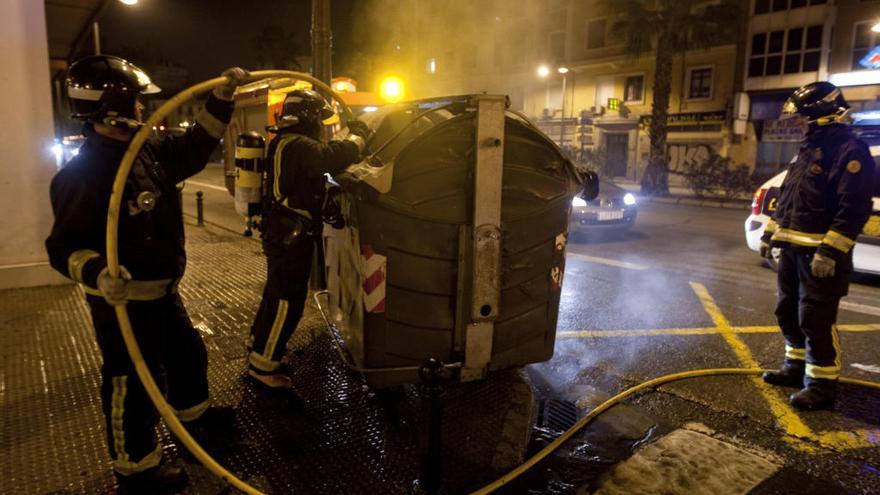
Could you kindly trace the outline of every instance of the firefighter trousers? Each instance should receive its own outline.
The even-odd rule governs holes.
[[[156,466],[161,460],[161,449],[155,429],[158,422],[158,415],[135,371],[126,349],[113,308],[99,296],[87,295],[97,341],[103,358],[101,395],[106,424],[107,441],[115,471],[122,475],[131,475]],[[129,301],[127,306],[133,330],[147,365],[180,420],[185,422],[197,419],[209,406],[207,371],[207,352],[201,337],[192,324],[179,296],[175,293],[153,301]]]
[[[781,250],[778,268],[778,298],[776,316],[786,342],[786,363],[791,366],[805,367],[806,384],[819,380],[838,380],[841,366],[840,348],[836,321],[840,299],[847,294],[852,266],[851,255],[844,256],[838,263],[833,277],[821,279],[812,275],[811,266],[814,250],[786,247]]]
[[[262,372],[273,372],[279,368],[287,343],[293,334],[303,313],[304,307],[308,292],[308,284],[311,268],[315,240],[309,235],[305,235],[291,246],[283,248],[270,245],[265,246],[267,258],[267,275],[262,300],[251,329],[249,361],[250,366]]]

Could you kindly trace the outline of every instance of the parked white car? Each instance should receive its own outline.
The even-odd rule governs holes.
[[[756,191],[753,198],[751,215],[745,220],[745,231],[748,247],[754,251],[758,252],[760,248],[760,240],[771,215],[775,210],[779,195],[779,189],[788,171],[783,171],[762,184]],[[865,273],[880,274],[880,197],[873,197],[873,214],[863,233],[857,240],[853,254],[855,271]],[[871,151],[876,163],[880,163],[880,146],[871,146]],[[767,263],[775,270],[779,250],[774,250],[774,260]]]

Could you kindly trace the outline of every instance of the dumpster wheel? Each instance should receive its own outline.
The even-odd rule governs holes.
[[[539,463],[562,446],[568,440],[602,414],[625,399],[641,391],[676,381],[699,377],[733,375],[759,375],[768,370],[753,368],[717,368],[686,371],[666,375],[643,382],[615,395],[592,410],[569,429],[521,465],[489,484],[471,493],[470,495],[483,495],[491,493],[503,487],[517,478]],[[880,383],[870,381],[841,377],[841,382],[880,390]]]

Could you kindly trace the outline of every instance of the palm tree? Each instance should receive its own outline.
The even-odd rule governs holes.
[[[666,160],[667,121],[672,81],[673,59],[689,50],[734,42],[747,2],[724,0],[720,3],[706,5],[706,0],[614,0],[607,5],[619,19],[613,26],[613,32],[622,38],[626,52],[635,57],[653,52],[655,56],[652,111],[649,129],[650,141],[650,152],[649,161],[641,182],[643,194],[668,195],[668,170]]]

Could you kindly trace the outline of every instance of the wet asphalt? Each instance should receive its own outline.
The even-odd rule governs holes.
[[[769,327],[774,326],[775,276],[746,245],[743,225],[748,211],[645,202],[641,206],[636,224],[631,230],[575,233],[570,236],[555,355],[551,361],[527,368],[538,398],[575,402],[581,415],[616,393],[651,378],[675,372],[705,368],[747,367],[721,334],[712,331],[716,326],[694,289],[703,286],[731,327]],[[525,478],[508,487],[507,493],[585,493],[600,487],[603,474],[643,445],[685,425],[699,424],[720,438],[773,460],[781,469],[753,490],[753,494],[796,493],[880,493],[880,391],[842,385],[838,407],[834,412],[794,413],[772,409],[752,379],[744,377],[706,377],[665,385],[652,392],[640,394],[606,413]],[[195,190],[204,190],[206,221],[238,233],[243,227],[222,187],[222,169],[213,164],[185,189],[185,213],[195,216]],[[880,331],[841,332],[843,376],[880,382]],[[855,276],[846,300],[859,305],[860,312],[841,309],[838,324],[880,324],[880,277]],[[781,335],[765,328],[762,332],[736,334],[759,366],[772,369],[780,364],[784,350]],[[825,444],[819,439],[830,432],[849,438],[857,431],[865,432],[855,447]],[[794,389],[771,390],[782,405]],[[530,450],[537,451],[543,444],[537,434]],[[794,422],[807,427],[807,434],[791,429]]]
[[[746,245],[743,225],[748,212],[716,208],[644,203],[634,228],[628,231],[573,234],[570,240],[554,360],[531,368],[547,390],[571,400],[599,403],[608,395],[663,374],[702,368],[748,367],[719,333],[688,334],[689,329],[716,327],[695,291],[695,284],[703,285],[731,327],[774,326],[775,276]],[[752,493],[791,493],[791,483],[797,483],[799,493],[880,493],[880,391],[844,385],[836,412],[796,413],[796,418],[782,416],[770,407],[753,380],[743,377],[708,377],[664,385],[655,392],[638,396],[626,407],[613,410],[582,437],[580,446],[612,446],[611,450],[592,459],[610,464],[627,455],[626,448],[690,423],[704,424],[720,437],[760,451],[783,468],[755,489]],[[880,331],[841,333],[843,376],[880,382],[879,374],[864,370],[864,365],[880,368]],[[846,300],[866,307],[858,308],[876,315],[841,310],[839,324],[880,324],[880,277],[856,276]],[[764,333],[737,334],[760,367],[773,368],[780,364],[784,352],[782,336],[768,328]],[[829,447],[816,440],[827,432],[842,432],[846,436],[863,429],[869,438],[854,448]],[[790,433],[798,418],[812,434],[800,439]],[[782,405],[795,389],[773,389]],[[595,477],[568,483],[573,486],[596,487]],[[534,493],[556,493],[548,484]],[[581,454],[558,461],[565,466]],[[653,335],[638,335],[639,330],[656,330]]]

